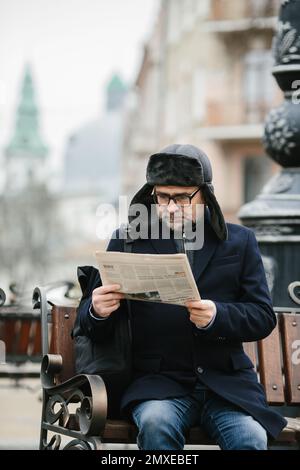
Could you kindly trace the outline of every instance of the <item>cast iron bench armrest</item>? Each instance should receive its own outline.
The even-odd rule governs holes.
[[[52,425],[58,421],[64,428],[69,429],[72,425],[68,408],[69,403],[78,403],[79,405],[76,411],[76,424],[83,435],[101,436],[104,430],[107,416],[107,397],[105,384],[100,376],[96,375],[77,375],[66,381],[55,385],[54,376],[62,369],[62,356],[49,354],[44,356],[41,369],[41,380],[44,392],[47,394],[47,405],[45,411],[46,422]],[[53,411],[57,405],[59,405],[58,411]]]

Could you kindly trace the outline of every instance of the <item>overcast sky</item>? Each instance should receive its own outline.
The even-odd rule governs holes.
[[[104,106],[103,88],[113,72],[118,71],[127,82],[133,81],[141,58],[143,44],[148,37],[156,17],[158,0],[0,0],[0,155],[11,134],[14,122],[14,115],[24,66],[27,61],[32,64],[34,79],[38,93],[38,101],[42,114],[42,129],[46,142],[51,146],[53,160],[58,160],[64,149],[65,139],[71,131],[100,114]]]

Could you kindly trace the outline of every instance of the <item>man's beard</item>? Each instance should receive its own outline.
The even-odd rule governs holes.
[[[205,206],[203,204],[199,204],[195,212],[190,206],[180,211],[172,212],[171,214],[168,210],[163,210],[159,211],[159,218],[170,230],[183,233],[183,232],[187,233],[196,230],[200,223],[200,229],[203,224],[204,218],[204,210]]]
[[[171,230],[175,232],[183,232],[186,225],[189,224],[191,225],[193,222],[190,216],[186,215],[183,211],[180,212],[170,213],[167,211],[160,213],[160,218],[170,229]]]
[[[179,239],[184,238],[187,242],[186,246],[188,250],[196,249],[200,249],[203,247],[204,239],[204,210],[199,211],[201,212],[194,214],[193,212],[194,218],[191,212],[178,211],[174,213],[170,213],[167,211],[160,211],[158,215],[161,222],[162,234],[162,238],[170,238],[168,237]],[[202,205],[201,208],[203,209],[206,207]]]

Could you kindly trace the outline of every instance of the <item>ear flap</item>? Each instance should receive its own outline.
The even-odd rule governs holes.
[[[147,204],[147,202],[153,202],[151,195],[153,189],[153,185],[146,183],[134,196],[130,203],[130,205],[137,204]]]
[[[201,191],[203,195],[210,212],[211,221],[210,222],[211,226],[218,237],[222,241],[228,240],[228,232],[225,220],[220,207],[214,194],[213,190],[212,185],[205,184],[201,187]]]
[[[131,207],[135,204],[143,204],[149,208],[154,202],[152,197],[151,195],[153,188],[153,186],[146,183],[135,195],[131,201],[130,203],[128,217],[129,223],[133,223],[132,222],[136,216],[135,212],[131,210]]]

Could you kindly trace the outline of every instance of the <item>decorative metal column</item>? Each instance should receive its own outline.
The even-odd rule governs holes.
[[[278,30],[273,41],[273,51],[275,62],[273,73],[279,86],[284,94],[284,102],[278,107],[271,110],[266,120],[263,142],[268,155],[283,167],[280,173],[275,176],[263,189],[260,195],[253,201],[243,206],[238,214],[243,224],[254,230],[262,253],[269,285],[273,298],[274,306],[285,307],[295,306],[294,302],[290,299],[287,287],[294,282],[290,289],[296,298],[299,294],[299,284],[294,281],[300,281],[300,0],[282,0],[279,17]]]

